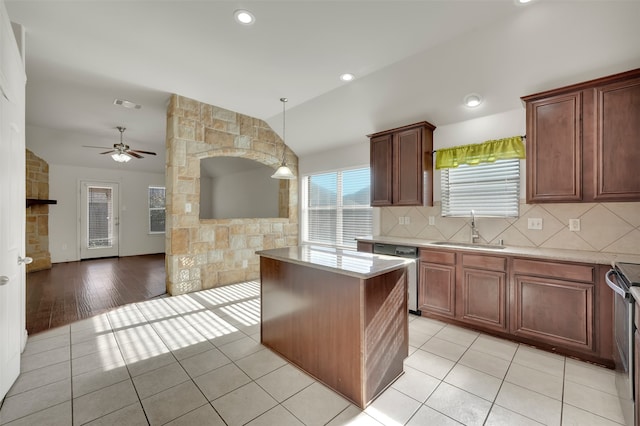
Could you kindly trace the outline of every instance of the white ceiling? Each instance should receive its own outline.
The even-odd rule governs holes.
[[[282,133],[281,97],[288,97],[286,143],[300,156],[344,145],[367,142],[366,134],[423,120],[439,126],[522,107],[519,97],[568,84],[640,67],[640,1],[584,1],[536,0],[523,7],[512,0],[338,1],[184,1],[57,1],[5,0],[11,20],[26,27],[27,109],[27,145],[51,163],[123,168],[163,172],[166,105],[172,92],[268,121],[276,132]],[[159,157],[134,160],[122,166],[82,145],[110,146],[119,140],[117,125],[126,126],[125,140],[133,149],[157,151]],[[256,15],[256,24],[244,27],[234,22],[233,11],[242,7]],[[474,110],[462,106],[462,98],[471,91],[484,95],[484,103]],[[111,104],[116,97],[142,104],[142,110],[128,110]],[[347,84],[337,78],[343,72],[355,73],[357,79]]]

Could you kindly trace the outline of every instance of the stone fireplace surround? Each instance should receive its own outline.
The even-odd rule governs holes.
[[[280,217],[255,219],[199,219],[200,182],[200,162],[202,158],[221,156],[249,158],[276,169],[281,160],[283,140],[262,120],[177,95],[172,95],[167,112],[166,157],[166,278],[167,291],[171,296],[259,278],[259,258],[254,251],[298,245],[298,180],[281,181],[279,201]],[[291,169],[298,175],[298,158],[287,146],[286,160]],[[191,204],[191,210],[187,211],[187,204]]]

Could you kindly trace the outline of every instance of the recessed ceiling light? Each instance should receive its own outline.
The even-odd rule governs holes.
[[[516,4],[521,5],[523,5],[531,2],[533,0],[514,0]]]
[[[114,105],[118,105],[126,108],[133,109],[141,109],[142,105],[131,102],[127,100],[117,99],[115,99],[113,103]]]
[[[234,12],[234,16],[237,22],[244,25],[250,25],[254,23],[255,22],[255,18],[253,14],[247,10],[239,9]]]
[[[478,106],[482,103],[482,97],[476,93],[472,93],[465,96],[464,101],[465,106],[472,108],[474,108]]]
[[[346,82],[351,81],[355,78],[355,75],[350,73],[345,73],[339,76],[341,80]]]

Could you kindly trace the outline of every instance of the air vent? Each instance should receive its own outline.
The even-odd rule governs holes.
[[[141,109],[142,105],[131,102],[127,100],[117,99],[115,99],[114,102],[115,105],[119,105],[130,109]]]

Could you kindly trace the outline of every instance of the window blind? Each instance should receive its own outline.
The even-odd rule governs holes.
[[[472,166],[466,165],[461,165],[453,169],[442,169],[441,180],[442,216],[469,216],[472,209],[477,216],[519,217],[520,159],[510,159],[508,160],[499,160],[493,163],[484,163]]]
[[[370,205],[370,173],[369,168],[359,168],[312,175],[305,178],[306,192],[306,201],[304,205],[304,219],[303,240],[308,243],[315,243],[356,248],[355,237],[361,235],[370,235],[372,231],[372,209]]]

